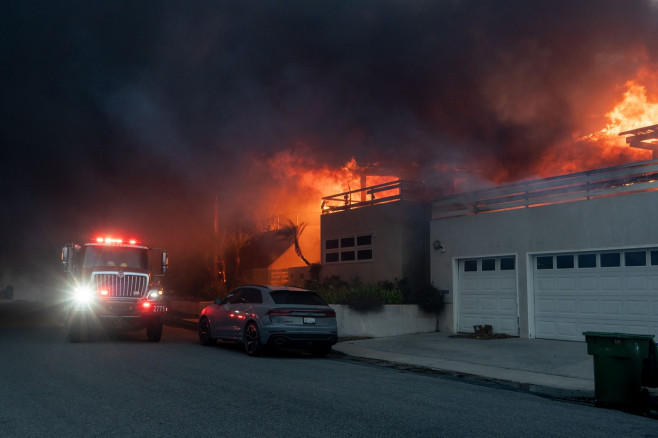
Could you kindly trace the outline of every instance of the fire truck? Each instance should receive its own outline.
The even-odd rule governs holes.
[[[71,342],[79,342],[97,328],[139,330],[145,328],[148,341],[157,342],[161,339],[163,319],[168,309],[163,295],[163,288],[160,280],[168,269],[168,255],[164,249],[150,248],[139,243],[135,239],[128,240],[112,237],[98,237],[95,241],[79,245],[74,243],[66,244],[61,251],[62,266],[67,278],[66,285],[67,303],[66,322],[67,336]],[[156,257],[160,254],[160,274],[153,274],[151,268],[151,256]]]

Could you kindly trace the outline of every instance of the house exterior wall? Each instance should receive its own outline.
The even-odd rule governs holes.
[[[321,278],[336,276],[347,281],[357,278],[365,282],[401,279],[405,278],[413,283],[429,282],[428,239],[429,206],[421,202],[399,201],[323,215],[321,219],[322,263]],[[341,237],[372,234],[372,259],[365,261],[327,263],[325,259],[325,244],[327,240]]]
[[[530,319],[532,315],[532,269],[531,262],[533,254],[567,251],[582,251],[658,246],[658,192],[644,192],[572,202],[434,220],[430,221],[430,242],[439,241],[444,245],[442,250],[430,248],[431,280],[435,287],[451,291],[445,296],[447,305],[439,320],[439,331],[454,331],[456,326],[454,313],[455,293],[458,289],[458,278],[457,261],[464,258],[516,255],[520,337],[532,337]]]

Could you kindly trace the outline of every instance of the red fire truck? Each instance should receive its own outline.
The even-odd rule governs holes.
[[[80,342],[91,329],[98,328],[122,328],[136,330],[146,328],[147,340],[155,343],[161,339],[163,318],[167,311],[160,279],[166,273],[168,265],[168,256],[166,251],[141,245],[134,239],[128,240],[112,237],[98,237],[95,241],[81,245],[73,243],[67,244],[63,247],[61,255],[63,268],[67,276],[68,307],[66,325],[68,337],[71,342]],[[153,274],[151,268],[151,257],[160,253],[160,274]]]

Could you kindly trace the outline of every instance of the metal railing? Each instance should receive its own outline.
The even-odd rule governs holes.
[[[658,161],[648,161],[619,166],[524,182],[439,198],[432,203],[432,219],[437,219],[532,207],[585,200],[658,190]]]
[[[321,214],[326,214],[385,203],[400,201],[414,201],[421,202],[425,200],[425,186],[423,182],[415,181],[396,180],[391,182],[366,187],[325,197],[322,198]]]

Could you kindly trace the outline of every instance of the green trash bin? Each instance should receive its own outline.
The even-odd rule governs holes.
[[[595,394],[596,402],[600,404],[623,405],[634,405],[642,402],[641,395],[641,386],[643,379],[643,373],[644,363],[648,362],[651,348],[655,348],[654,335],[643,335],[620,333],[590,332],[584,332],[587,344],[588,354],[593,356],[594,362]]]

